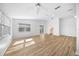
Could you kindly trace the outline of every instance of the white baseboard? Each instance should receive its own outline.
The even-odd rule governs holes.
[[[79,51],[76,51],[75,55],[79,56]]]

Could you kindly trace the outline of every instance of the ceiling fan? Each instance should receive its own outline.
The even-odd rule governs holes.
[[[30,9],[28,8],[26,9],[33,10],[35,7],[36,9],[36,13],[38,16],[41,12],[41,10],[45,12],[45,15],[50,17],[53,18],[52,13],[51,15],[49,9],[44,6],[43,4],[39,3],[35,3],[33,7],[30,7]]]
[[[36,9],[36,14],[39,15],[39,14],[41,11],[41,10],[47,13],[49,13],[49,10],[41,3],[36,3],[30,7],[27,7],[27,10],[31,10]]]
[[[39,3],[35,4],[35,5],[37,9],[36,13],[39,14],[41,5],[42,4]]]

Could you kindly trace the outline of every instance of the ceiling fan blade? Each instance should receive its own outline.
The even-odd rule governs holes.
[[[47,7],[42,6],[41,7],[45,12],[49,12],[49,9],[45,8]]]
[[[45,8],[41,7],[39,8],[42,10],[43,10],[46,16],[51,16],[51,14],[48,9],[44,7]]]
[[[40,7],[35,7],[37,8],[36,13],[38,16],[40,12]]]
[[[26,10],[33,10],[35,8],[33,7],[27,7]]]
[[[54,14],[53,16],[53,12],[51,13],[49,12],[51,11],[42,5],[41,8],[43,10],[46,12],[46,16],[50,16],[48,17],[53,18]]]

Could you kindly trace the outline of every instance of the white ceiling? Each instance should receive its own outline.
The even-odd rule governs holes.
[[[49,19],[50,19],[50,18],[55,16],[56,17],[62,17],[71,15],[75,15],[75,4],[71,3],[70,4],[68,3],[41,3],[41,5],[39,15],[36,14],[36,10],[35,3],[0,3],[0,9],[6,13],[9,17],[20,19],[46,19],[44,20]],[[62,6],[57,10],[54,9],[58,6]],[[69,9],[73,9],[69,11],[68,12]]]

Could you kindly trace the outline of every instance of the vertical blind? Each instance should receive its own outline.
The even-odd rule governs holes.
[[[8,36],[9,34],[10,36],[11,30],[11,22],[10,18],[6,15],[5,14],[4,12],[0,11],[0,39],[2,39]]]

